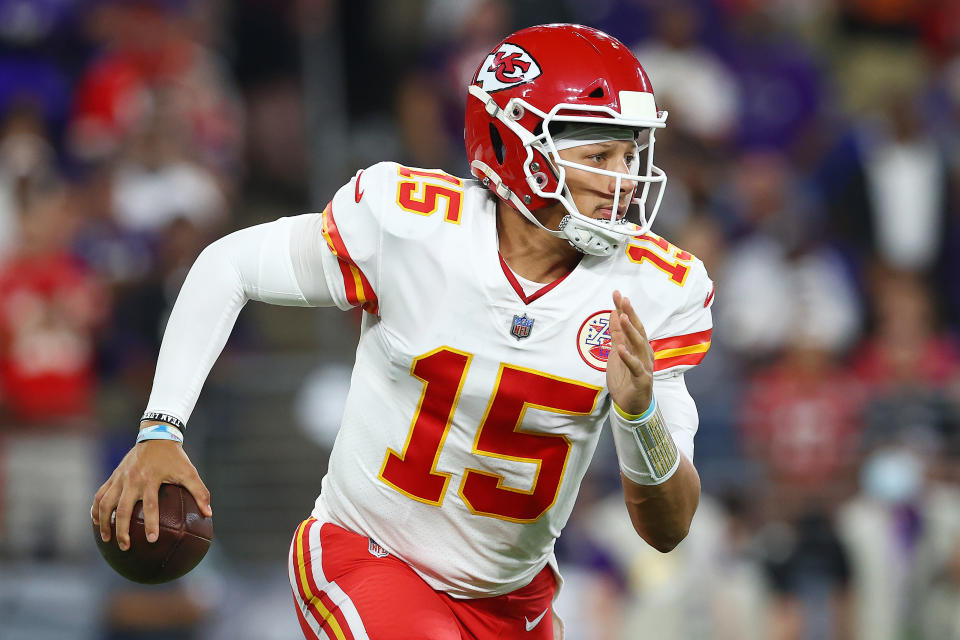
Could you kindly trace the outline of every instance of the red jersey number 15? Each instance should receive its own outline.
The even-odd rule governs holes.
[[[471,511],[476,514],[521,523],[536,522],[555,502],[563,479],[571,444],[567,436],[529,431],[520,428],[527,408],[569,415],[589,415],[594,409],[602,388],[503,363],[500,367],[496,383],[475,436],[472,454],[530,463],[537,465],[530,490],[509,487],[502,475],[474,468],[466,468],[457,492]],[[379,476],[382,481],[414,500],[437,506],[442,506],[451,475],[437,470],[437,463],[453,418],[471,360],[473,355],[444,346],[414,359],[410,374],[423,382],[423,390],[402,451],[388,449]]]

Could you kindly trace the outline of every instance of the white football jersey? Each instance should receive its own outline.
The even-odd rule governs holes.
[[[656,379],[673,376],[701,361],[710,345],[712,286],[700,261],[653,235],[632,242],[612,258],[585,255],[571,274],[527,296],[499,254],[495,215],[496,199],[475,181],[465,181],[444,173],[381,163],[365,170],[339,190],[324,213],[325,273],[339,307],[363,306],[365,315],[344,416],[313,515],[367,536],[413,567],[432,587],[460,598],[503,594],[526,585],[552,558],[553,546],[569,516],[610,406],[604,375],[610,342],[607,326],[614,288],[628,296],[641,318],[656,354]],[[692,435],[683,450],[692,452]]]

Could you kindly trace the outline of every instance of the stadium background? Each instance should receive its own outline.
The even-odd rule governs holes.
[[[248,305],[190,420],[187,448],[214,496],[217,541],[201,568],[173,585],[144,589],[121,581],[96,556],[87,511],[94,490],[129,447],[149,389],[163,321],[192,260],[206,243],[236,228],[319,208],[357,169],[385,159],[467,175],[462,146],[463,88],[481,57],[507,32],[539,22],[575,21],[603,28],[633,48],[650,75],[660,106],[671,112],[655,156],[671,180],[655,230],[704,260],[718,285],[713,346],[703,365],[687,376],[701,413],[696,457],[705,495],[688,540],[669,556],[652,552],[634,537],[618,496],[615,456],[605,441],[557,550],[568,580],[559,605],[573,640],[627,638],[960,638],[960,470],[957,432],[960,393],[960,4],[951,0],[590,0],[0,0],[0,637],[9,640],[124,638],[297,638],[284,571],[289,536],[313,504],[341,408],[359,324],[356,314]]]

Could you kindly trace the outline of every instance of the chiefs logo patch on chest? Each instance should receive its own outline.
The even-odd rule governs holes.
[[[579,354],[586,364],[599,371],[606,371],[607,363],[610,354],[612,341],[609,331],[609,317],[612,310],[603,310],[594,313],[587,318],[580,327],[577,337],[577,346]]]

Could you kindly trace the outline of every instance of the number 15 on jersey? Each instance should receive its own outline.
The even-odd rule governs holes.
[[[571,444],[567,436],[520,429],[528,408],[569,415],[587,415],[593,412],[602,388],[503,363],[475,436],[472,454],[529,463],[537,466],[530,490],[508,486],[502,475],[474,468],[464,470],[458,493],[473,514],[522,523],[535,522],[555,503],[565,472]],[[423,390],[402,451],[387,450],[379,477],[384,482],[412,499],[439,507],[443,502],[451,475],[437,470],[438,460],[455,414],[473,354],[442,346],[414,359],[410,374],[423,382]]]

